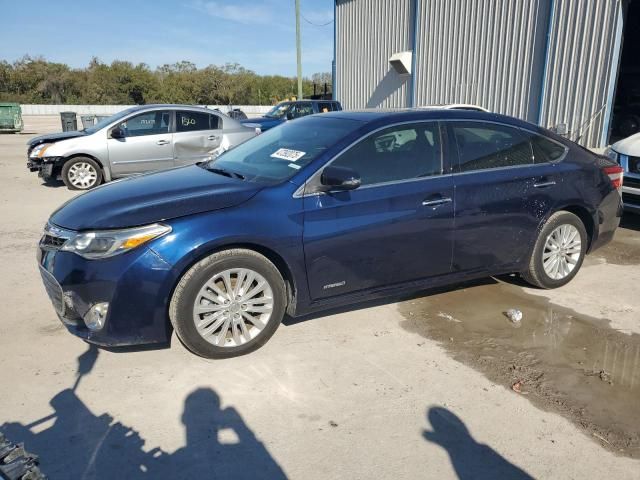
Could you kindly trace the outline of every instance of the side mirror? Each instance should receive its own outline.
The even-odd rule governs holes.
[[[116,139],[121,139],[125,138],[125,133],[120,127],[116,127],[111,130],[111,138]]]
[[[342,190],[344,191],[357,189],[361,184],[361,179],[359,174],[355,170],[348,168],[328,165],[323,171],[321,175],[321,184],[326,187],[326,191],[337,190]]]
[[[295,117],[294,113],[290,110],[286,112],[286,116],[285,114],[287,120],[293,120]]]

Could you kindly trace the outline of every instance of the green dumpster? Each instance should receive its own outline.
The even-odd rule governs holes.
[[[0,132],[17,132],[22,131],[23,127],[20,104],[16,103],[0,103]]]

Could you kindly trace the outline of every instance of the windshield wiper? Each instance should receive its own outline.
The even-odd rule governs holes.
[[[245,179],[245,176],[235,172],[231,172],[231,171],[216,167],[209,167],[208,170],[214,173],[232,178],[237,178],[243,180]]]

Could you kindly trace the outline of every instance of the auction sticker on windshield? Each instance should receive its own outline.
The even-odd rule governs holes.
[[[270,157],[275,158],[281,159],[289,161],[294,162],[303,157],[306,152],[283,148],[280,148],[275,152],[270,155]]]

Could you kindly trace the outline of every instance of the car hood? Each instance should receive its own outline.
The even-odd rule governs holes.
[[[39,144],[46,143],[50,143],[71,138],[79,137],[88,135],[86,132],[80,131],[70,131],[66,132],[62,132],[43,135],[35,137],[31,139],[26,144],[31,147]]]
[[[263,130],[266,129],[271,128],[284,122],[284,119],[279,119],[264,117],[258,117],[239,121],[246,126],[248,123],[250,127],[252,124],[259,125]]]
[[[631,156],[640,156],[640,133],[637,133],[629,137],[619,141],[612,146],[613,150],[621,154]]]
[[[249,199],[263,187],[259,184],[226,177],[207,170],[196,165],[192,165],[129,178],[104,185],[68,201],[52,214],[50,222],[60,227],[73,230],[104,229],[122,228],[143,225],[179,217],[235,206]]]

